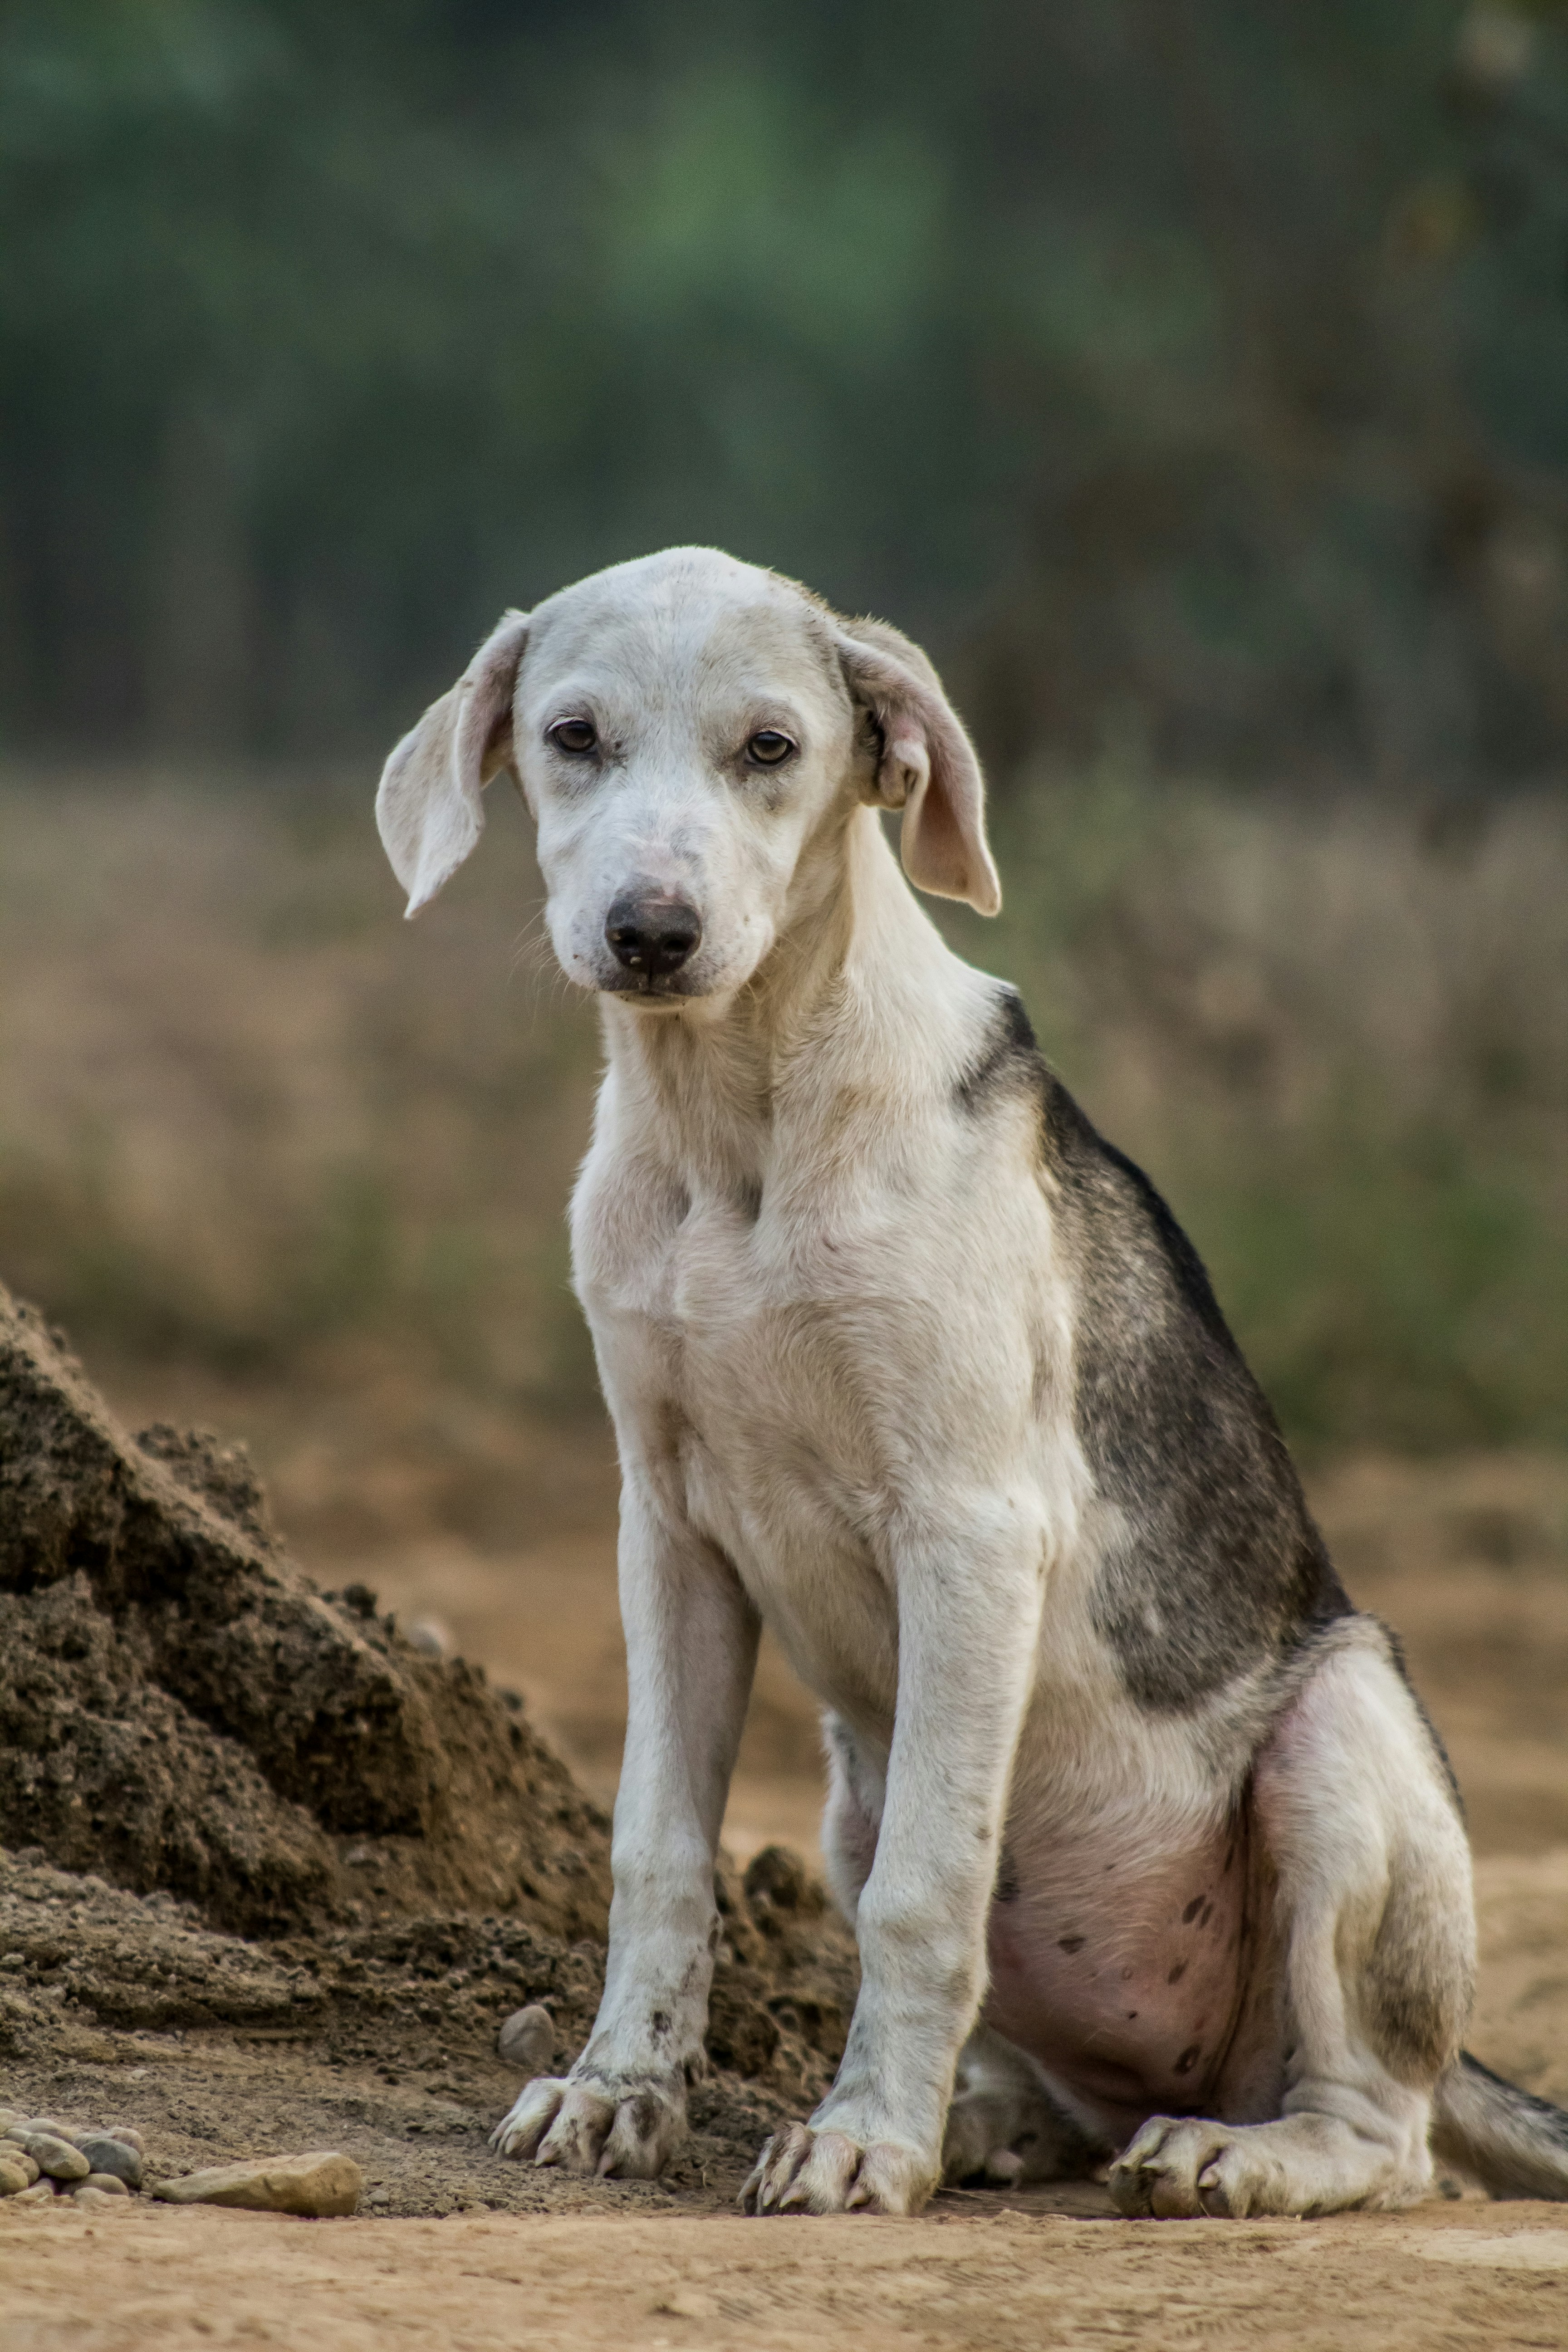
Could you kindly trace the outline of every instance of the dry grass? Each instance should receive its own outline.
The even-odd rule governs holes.
[[[499,853],[477,861],[419,927],[404,929],[363,791],[300,778],[216,792],[129,777],[12,789],[0,803],[0,1171],[5,1278],[57,1312],[84,1341],[301,1371],[349,1335],[483,1389],[544,1397],[587,1378],[566,1277],[561,1210],[585,1131],[596,1052],[593,1014],[531,966],[525,940],[537,887],[521,824],[496,811]]]
[[[583,1408],[592,1396],[591,1360],[567,1287],[562,1208],[586,1130],[597,1047],[592,1010],[557,981],[538,940],[538,885],[518,810],[493,794],[492,841],[434,909],[406,929],[370,822],[370,779],[289,776],[214,786],[124,773],[12,780],[0,795],[0,1273],[100,1351],[253,1370],[310,1386],[353,1359],[534,1414]],[[963,950],[1021,982],[1047,1046],[1104,1129],[1148,1165],[1212,1261],[1222,1297],[1296,1435],[1321,1443],[1562,1442],[1568,1434],[1562,1355],[1568,1294],[1568,818],[1560,805],[1516,801],[1465,829],[1349,803],[1326,813],[1157,790],[1112,772],[1039,788],[1001,828],[1010,907],[998,926],[951,919]]]

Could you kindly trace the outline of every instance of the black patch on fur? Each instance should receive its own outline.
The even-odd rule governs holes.
[[[1462,1822],[1467,1820],[1466,1809],[1457,1776],[1444,1741],[1412,1678],[1400,1636],[1382,1620],[1373,1620],[1386,1643],[1390,1661],[1411,1698],[1436,1755],[1440,1762],[1450,1795]]]
[[[1121,1549],[1103,1561],[1095,1602],[1096,1626],[1116,1652],[1129,1693],[1146,1707],[1170,1712],[1190,1709],[1238,1674],[1283,1655],[1351,1607],[1310,1517],[1276,1421],[1234,1342],[1197,1255],[1144,1173],[1100,1137],[1057,1077],[1040,1065],[1043,1148],[1056,1179],[1065,1255],[1078,1276],[1075,1328],[1075,1423],[1101,1497],[1116,1507],[1125,1534]]]
[[[973,1117],[979,1116],[1002,1095],[1016,1092],[1021,1085],[1031,1084],[1041,1066],[1035,1034],[1017,992],[1005,988],[998,996],[997,1018],[978,1058],[959,1079],[954,1093],[959,1105]]]
[[[994,1890],[994,1900],[1001,1905],[1016,1901],[1021,1891],[1021,1884],[1016,1861],[1005,1845],[1001,1853],[998,1871]]]
[[[1040,1055],[1016,992],[1003,989],[985,1044],[956,1086],[957,1103],[976,1119],[1026,1083],[1040,1105],[1040,1147],[1065,1265],[1075,1287],[1074,1423],[1101,1499],[1115,1507],[1124,1539],[1102,1564],[1093,1607],[1097,1628],[1116,1654],[1128,1693],[1152,1711],[1187,1712],[1240,1674],[1287,1658],[1351,1607],[1310,1513],[1277,1422],[1230,1334],[1199,1257],[1149,1178],[1100,1135]]]
[[[763,1197],[763,1185],[760,1179],[749,1178],[738,1181],[734,1189],[735,1204],[747,1223],[754,1224],[760,1217]]]

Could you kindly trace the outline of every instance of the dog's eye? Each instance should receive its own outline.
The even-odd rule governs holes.
[[[749,740],[746,748],[749,757],[759,765],[777,766],[791,755],[796,747],[789,737],[777,730],[764,729],[754,734]]]
[[[595,729],[589,721],[576,717],[557,721],[546,730],[548,740],[559,750],[570,755],[581,756],[597,749],[598,740]]]

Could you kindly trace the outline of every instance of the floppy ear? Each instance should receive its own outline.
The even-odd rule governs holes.
[[[435,702],[388,757],[375,802],[379,833],[395,873],[409,895],[406,914],[410,918],[433,898],[477,844],[483,825],[481,789],[503,765],[512,764],[511,705],[528,625],[528,615],[510,611],[482,645],[455,685]]]
[[[981,914],[994,915],[1001,906],[1000,885],[985,834],[984,782],[976,755],[931,662],[918,646],[887,624],[863,620],[840,625],[837,646],[851,695],[874,719],[882,742],[873,798],[879,805],[904,810],[900,849],[906,874],[923,891],[966,901]]]

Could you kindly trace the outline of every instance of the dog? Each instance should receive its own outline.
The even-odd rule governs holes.
[[[573,1259],[623,1467],[618,1579],[630,1673],[605,1990],[592,2037],[566,2076],[530,2082],[493,2136],[501,2154],[589,2174],[655,2177],[683,2138],[688,2084],[703,2072],[719,1832],[763,1623],[822,1704],[830,1776],[822,1843],[831,1890],[856,1928],[863,1980],[836,2083],[814,2115],[772,2135],[742,2193],[750,2211],[917,2210],[943,2179],[1044,2179],[1103,2169],[1126,2215],[1290,2215],[1408,2206],[1432,2189],[1434,2151],[1497,2193],[1568,2197],[1568,2115],[1497,2079],[1462,2051],[1475,1957],[1470,1860],[1454,1780],[1386,1630],[1351,1606],[1313,1524],[1276,1423],[1230,1335],[1197,1256],[1148,1178],[1100,1135],[1042,1057],[1017,995],[952,953],[909,887],[997,911],[979,762],[930,661],[895,627],[842,617],[793,582],[707,549],[679,549],[611,568],[502,622],[386,761],[376,804],[382,838],[414,915],[477,844],[486,782],[510,770],[535,821],[550,937],[563,972],[601,1002],[606,1066],[572,1213]],[[901,874],[881,817],[900,810]]]

